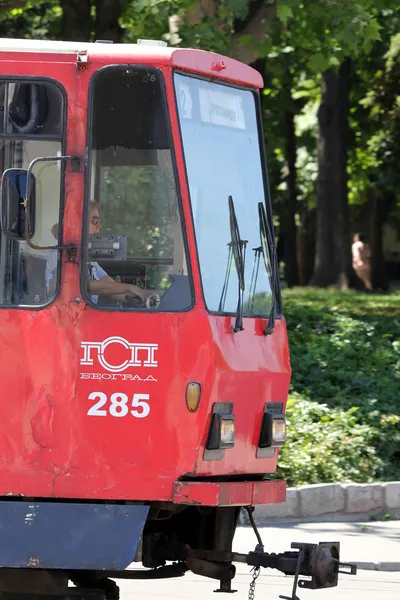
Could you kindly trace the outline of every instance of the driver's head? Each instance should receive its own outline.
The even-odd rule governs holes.
[[[89,234],[95,234],[100,232],[101,228],[100,218],[99,211],[99,204],[98,200],[91,200],[90,205],[90,209],[89,230]]]

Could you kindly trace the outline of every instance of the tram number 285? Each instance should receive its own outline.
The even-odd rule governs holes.
[[[131,397],[124,393],[115,392],[109,397],[104,392],[92,392],[88,397],[89,400],[97,402],[88,409],[87,416],[103,417],[107,416],[120,417],[132,416],[136,418],[144,418],[148,416],[150,412],[150,406],[149,402],[150,398],[150,394],[135,394]]]

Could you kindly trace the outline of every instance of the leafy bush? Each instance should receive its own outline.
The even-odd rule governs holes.
[[[384,296],[378,295],[295,289],[284,291],[284,307],[288,326],[292,368],[291,398],[288,405],[289,439],[279,459],[279,472],[293,484],[335,481],[335,480],[365,482],[375,479],[397,479],[400,467],[400,293]]]
[[[359,423],[356,415],[359,408],[353,407],[345,411],[337,408],[332,409],[325,404],[305,400],[298,396],[294,395],[289,398],[287,411],[288,431],[288,442],[281,452],[279,460],[279,476],[287,479],[289,485],[296,485],[337,481],[372,481],[382,467],[382,461],[377,455],[373,444],[374,438],[374,429],[370,425]]]

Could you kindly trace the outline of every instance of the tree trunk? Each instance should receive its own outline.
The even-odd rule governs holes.
[[[334,282],[336,278],[337,268],[334,244],[335,205],[336,195],[335,180],[337,173],[338,140],[335,129],[335,109],[337,94],[337,73],[331,68],[323,74],[322,97],[318,112],[318,135],[317,144],[318,166],[317,189],[317,218],[316,249],[314,273],[310,285],[321,287],[326,287]]]
[[[60,0],[60,5],[62,9],[62,22],[61,39],[68,41],[90,41],[92,30],[91,5],[90,0]]]
[[[360,289],[364,287],[361,281],[357,276],[352,266],[351,237],[348,198],[348,176],[347,171],[349,127],[349,111],[351,80],[351,59],[347,58],[341,63],[338,74],[338,79],[336,109],[336,126],[338,138],[338,145],[337,202],[336,224],[337,228],[336,239],[336,248],[338,260],[338,269],[337,280],[341,289],[354,288]]]
[[[348,201],[347,161],[348,155],[348,125],[351,65],[350,59],[345,59],[337,72],[331,68],[325,72],[323,78],[322,98],[318,113],[318,124],[319,128],[318,143],[317,219],[317,228],[315,270],[310,284],[319,287],[326,287],[330,285],[339,285],[342,289],[352,287],[363,288],[363,284],[356,275],[352,266],[350,228]]]
[[[1,0],[0,3],[0,11],[1,9],[0,15],[10,11],[13,10],[21,8],[26,8],[26,7],[28,0]]]
[[[302,204],[300,216],[300,224],[297,237],[298,257],[299,282],[301,286],[307,286],[309,283],[313,275],[315,256],[315,248],[316,240],[315,236],[316,226],[316,209],[309,210],[305,201]]]
[[[110,40],[117,43],[121,41],[122,37],[122,30],[118,23],[121,16],[121,0],[96,0],[95,40]]]
[[[369,233],[367,241],[370,241],[371,259],[371,283],[373,289],[387,291],[389,288],[389,280],[383,253],[383,227],[387,214],[386,202],[380,196],[372,187],[369,191],[368,203],[369,213]]]
[[[297,231],[296,222],[297,200],[297,173],[296,169],[297,151],[297,143],[295,129],[295,113],[289,108],[284,111],[285,147],[285,158],[288,171],[287,178],[287,197],[285,205],[284,226],[285,239],[284,254],[284,278],[289,288],[299,284],[297,254]],[[289,90],[290,100],[289,104],[292,104],[292,98]]]

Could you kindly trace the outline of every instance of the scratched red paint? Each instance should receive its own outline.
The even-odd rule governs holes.
[[[290,377],[290,366],[286,327],[283,319],[278,321],[273,335],[265,337],[261,331],[266,322],[259,319],[245,319],[245,331],[233,336],[230,330],[231,318],[207,315],[202,298],[186,181],[172,86],[172,71],[174,67],[254,87],[262,86],[261,78],[255,71],[232,60],[205,52],[125,46],[121,48],[98,44],[89,48],[89,62],[83,71],[76,67],[76,51],[65,54],[48,53],[2,52],[0,58],[2,75],[44,76],[56,79],[68,93],[67,154],[85,156],[88,93],[90,78],[100,68],[111,63],[151,64],[159,67],[165,76],[189,245],[192,259],[196,306],[184,314],[140,314],[97,311],[75,300],[81,296],[78,265],[63,264],[61,294],[51,306],[40,311],[0,309],[0,341],[2,352],[0,367],[1,394],[0,411],[0,494],[19,494],[36,497],[148,500],[172,500],[177,493],[174,484],[184,473],[204,477],[222,475],[249,475],[275,471],[277,458],[256,459],[256,450],[264,403],[269,401],[286,402]],[[82,342],[100,342],[114,336],[121,336],[131,343],[158,344],[156,368],[127,369],[124,373],[139,374],[142,380],[151,376],[157,381],[81,379],[83,373],[107,374],[94,352],[93,365],[80,365],[83,355]],[[237,428],[235,447],[227,451],[222,461],[203,461],[203,455],[212,404],[217,401],[233,402]],[[150,394],[150,415],[145,418],[88,417],[87,412],[93,404],[88,397],[92,392],[138,394]],[[67,170],[63,239],[80,247],[85,174]],[[224,501],[264,503],[269,493],[271,502],[282,501],[284,486],[275,492],[245,482],[223,487]],[[185,392],[188,381],[199,381],[202,386],[202,398],[197,412],[190,414],[185,405]],[[104,355],[109,364],[118,364],[124,360],[124,348],[115,344],[109,346]],[[215,485],[197,487],[196,500],[202,502],[215,496]],[[212,63],[223,59],[227,67],[220,73],[211,70]]]
[[[259,504],[272,504],[286,501],[286,485],[284,481],[273,480],[275,481],[241,482],[232,482],[224,483],[208,482],[206,486],[201,482],[178,482],[175,486],[173,500],[175,504],[206,504],[210,506],[247,506]]]

